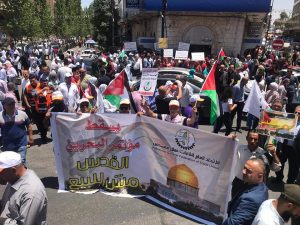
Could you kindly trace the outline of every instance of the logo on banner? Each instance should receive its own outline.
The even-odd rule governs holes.
[[[149,81],[144,85],[143,89],[146,91],[150,91],[152,87],[151,82]]]
[[[178,146],[182,148],[182,149],[189,150],[193,148],[194,148],[195,144],[195,140],[194,136],[189,130],[181,129],[176,133],[175,140]]]

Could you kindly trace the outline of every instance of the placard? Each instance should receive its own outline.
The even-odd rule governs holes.
[[[178,47],[178,51],[189,51],[190,45],[189,43],[179,42]]]
[[[186,60],[188,57],[188,51],[176,51],[175,58],[176,59],[182,60]]]
[[[204,52],[195,52],[191,53],[192,57],[192,61],[204,61],[205,60],[205,56]]]
[[[142,71],[141,81],[139,91],[138,91],[141,95],[146,96],[153,96],[156,88],[157,82],[158,73],[158,69],[156,68],[143,68]]]
[[[169,58],[167,57],[173,58],[174,57],[174,53],[173,49],[164,49],[164,50],[163,54],[164,58]]]
[[[136,51],[137,49],[137,47],[136,42],[125,42],[124,45],[124,50],[127,51]]]
[[[270,136],[278,137],[286,139],[291,139],[291,141],[294,137],[294,130],[297,124],[297,117],[295,114],[277,111],[269,110],[263,110],[260,119],[259,124],[257,129],[260,134]]]

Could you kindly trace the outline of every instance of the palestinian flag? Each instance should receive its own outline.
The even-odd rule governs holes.
[[[218,55],[218,60],[224,60],[224,58],[226,55],[223,49],[222,47]]]
[[[122,51],[119,55],[119,58],[123,59],[126,55],[125,50],[123,48]]]
[[[113,80],[112,80],[103,93],[103,94],[108,101],[113,105],[119,108],[121,99],[124,98],[130,99],[129,98],[129,96],[127,90],[125,86],[125,77],[126,75],[123,69],[118,76]]]
[[[108,64],[107,60],[107,56],[105,54],[101,53],[101,56],[102,60],[105,64],[106,67]]]
[[[206,94],[211,100],[211,106],[210,119],[210,123],[213,124],[216,120],[218,116],[219,118],[220,112],[218,96],[216,91],[215,78],[215,74],[217,66],[217,63],[215,62],[209,73],[206,78],[201,90],[201,93]]]

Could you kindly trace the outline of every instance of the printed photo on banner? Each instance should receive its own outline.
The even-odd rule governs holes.
[[[127,51],[136,51],[137,50],[137,46],[136,42],[125,42],[124,45],[124,50]]]
[[[178,47],[178,51],[189,51],[190,45],[190,43],[179,42]]]
[[[195,52],[191,53],[192,57],[192,61],[204,61],[205,60],[205,56],[204,52]]]
[[[175,59],[184,60],[186,60],[188,57],[188,51],[176,51],[175,55]]]
[[[270,110],[263,110],[261,114],[260,120],[257,129],[260,134],[277,137],[280,137],[286,139],[293,139],[294,137],[294,130],[297,124],[298,117],[294,114],[290,113],[276,111]]]
[[[205,224],[221,224],[225,217],[231,186],[234,157],[236,153],[237,142],[228,138],[188,127],[184,127],[147,117],[139,117],[135,115],[123,114],[86,114],[79,117],[74,114],[57,113],[51,119],[51,127],[53,135],[55,158],[60,190],[76,192],[90,192],[96,189],[117,194],[120,189],[126,189],[128,194],[133,196],[137,195],[150,196],[158,201],[162,205],[168,205],[170,209],[174,208],[183,212],[187,216]]]
[[[164,49],[163,56],[164,54],[164,58],[173,58],[174,57],[174,53],[173,49]]]
[[[138,92],[142,95],[145,96],[153,96],[156,88],[157,82],[158,73],[158,69],[156,68],[143,68],[142,73],[140,87]]]

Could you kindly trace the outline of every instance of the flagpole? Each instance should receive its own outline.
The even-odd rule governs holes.
[[[132,107],[135,113],[137,113],[137,109],[132,96],[129,83],[128,77],[126,72],[124,68],[123,70],[125,75],[124,77],[125,81],[124,79],[124,85],[128,93],[129,99]]]

